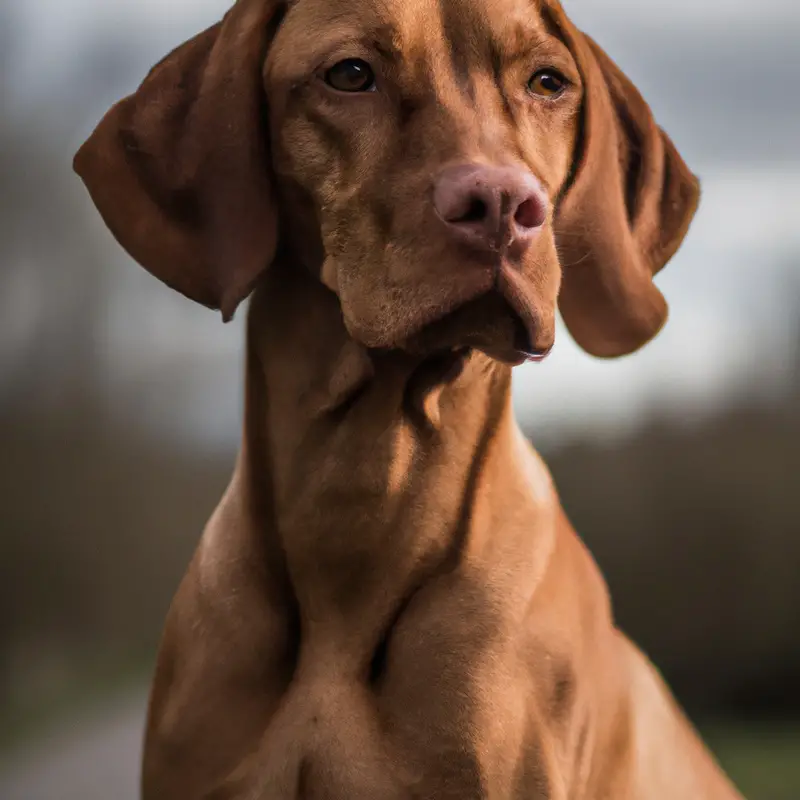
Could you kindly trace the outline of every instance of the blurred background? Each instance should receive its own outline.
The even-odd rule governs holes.
[[[71,156],[112,102],[133,90],[152,63],[174,46],[221,17],[229,3],[221,0],[0,0],[0,797],[7,800],[134,800],[146,689],[163,618],[198,536],[232,472],[240,423],[243,312],[231,326],[166,289],[131,262],[110,238],[71,169]],[[800,5],[792,0],[760,0],[756,7],[736,0],[564,0],[575,21],[594,35],[634,79],[704,185],[704,202],[686,244],[658,281],[672,305],[671,323],[655,343],[635,356],[612,363],[595,362],[576,348],[563,330],[551,361],[518,371],[515,396],[521,421],[555,472],[566,507],[609,578],[620,624],[655,659],[727,768],[751,800],[796,800],[800,795],[800,149]]]

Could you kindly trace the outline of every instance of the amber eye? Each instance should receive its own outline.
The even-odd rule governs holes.
[[[530,91],[538,96],[547,97],[554,97],[561,94],[566,88],[568,83],[567,79],[557,71],[553,69],[542,69],[535,73],[530,80],[528,86]]]
[[[346,59],[336,64],[328,70],[325,76],[326,83],[338,91],[353,93],[372,91],[375,87],[375,76],[369,64],[361,59]]]

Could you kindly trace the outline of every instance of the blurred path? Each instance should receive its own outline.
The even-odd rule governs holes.
[[[128,692],[96,709],[75,716],[23,748],[0,754],[0,799],[5,800],[138,800],[139,763],[146,704],[146,691]]]

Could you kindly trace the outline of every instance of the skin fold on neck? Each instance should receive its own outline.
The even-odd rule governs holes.
[[[552,517],[552,490],[548,473],[524,443],[512,414],[510,369],[477,352],[426,359],[395,353],[369,353],[348,336],[335,295],[304,270],[276,266],[254,295],[249,315],[245,446],[240,464],[253,497],[262,496],[260,529],[270,532],[296,601],[310,662],[319,658],[318,647],[345,670],[362,673],[391,621],[420,584],[459,565],[469,570],[513,568],[501,555],[504,548],[530,576],[540,572],[552,543],[552,525],[542,526],[541,543],[520,563],[517,543],[490,536],[510,516],[527,515],[526,529],[536,525],[537,516]],[[502,507],[486,488],[503,484]]]

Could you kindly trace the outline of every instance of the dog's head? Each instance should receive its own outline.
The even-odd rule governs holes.
[[[76,166],[112,232],[135,259],[170,286],[229,317],[277,255],[313,271],[339,298],[345,323],[354,339],[371,348],[425,348],[472,346],[511,363],[547,352],[553,343],[557,304],[577,341],[593,355],[614,356],[635,350],[655,335],[666,319],[666,303],[651,279],[680,246],[697,205],[698,185],[635,88],[593,41],[573,27],[556,0],[239,0],[222,22],[180,47],[154,68],[137,92],[112,109],[76,157]]]

